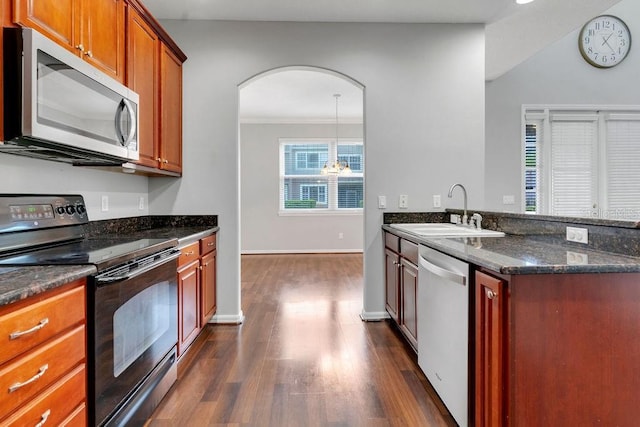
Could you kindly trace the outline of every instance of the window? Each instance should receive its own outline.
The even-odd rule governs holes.
[[[280,143],[280,212],[323,212],[327,213],[344,212],[360,212],[363,207],[363,175],[364,169],[363,154],[363,145],[361,141],[340,141],[337,145],[335,140],[289,140],[282,139]],[[321,171],[325,164],[336,158],[341,162],[347,163],[352,171],[352,175],[322,175]]]
[[[557,109],[525,110],[523,153],[524,151],[524,200],[526,212],[555,215],[623,219],[637,218],[640,214],[640,169],[636,166],[640,160],[640,111],[581,110],[577,108]]]

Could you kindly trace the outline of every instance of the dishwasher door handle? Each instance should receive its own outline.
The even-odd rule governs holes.
[[[420,256],[419,261],[420,266],[432,273],[447,280],[448,280],[460,285],[465,286],[467,281],[467,277],[465,275],[455,272],[449,270],[436,265],[428,261],[424,257]]]

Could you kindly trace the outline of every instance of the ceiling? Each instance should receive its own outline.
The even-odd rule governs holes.
[[[486,27],[486,56],[485,75],[487,80],[495,79],[550,44],[579,28],[589,19],[607,10],[621,0],[537,0],[526,5],[517,5],[514,0],[326,0],[313,2],[294,0],[144,0],[145,5],[157,19],[316,22],[440,23],[484,23]],[[302,70],[293,70],[271,75],[242,89],[241,116],[247,121],[257,120],[260,116],[269,121],[285,116],[301,120],[313,116],[329,120],[335,116],[335,92],[343,93],[339,103],[340,116],[349,121],[358,120],[357,112],[362,115],[362,95],[359,89],[336,76]],[[287,113],[292,105],[296,105],[295,114]],[[269,100],[268,105],[263,105],[263,100]]]

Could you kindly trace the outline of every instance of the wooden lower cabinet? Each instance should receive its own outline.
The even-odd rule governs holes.
[[[640,354],[640,273],[560,274],[502,275],[488,271],[479,271],[475,277],[476,330],[475,347],[475,426],[636,426],[640,417],[640,406],[638,402]]]
[[[395,322],[399,323],[400,321],[399,313],[400,301],[400,257],[398,254],[387,248],[385,248],[385,291],[386,309],[390,316]]]
[[[197,337],[202,329],[215,313],[217,307],[216,300],[216,261],[217,257],[216,240],[216,233],[204,238],[181,249],[182,253],[178,262],[178,354],[179,358]]]
[[[86,355],[86,280],[82,279],[61,287],[0,308],[0,426],[66,425],[87,426],[86,402],[87,388]]]
[[[418,320],[417,303],[418,281],[418,248],[417,244],[401,238],[391,233],[384,232],[385,248],[385,307],[390,317],[394,320],[413,349],[417,352],[417,328]]]
[[[418,283],[418,267],[403,257],[401,260],[401,286],[402,312],[400,327],[405,334],[406,338],[416,351],[418,347],[418,337],[417,333],[418,317],[417,303]]]
[[[481,272],[476,272],[475,279],[475,311],[476,321],[475,340],[476,344],[475,353],[475,426],[480,427],[505,426],[504,400],[505,396],[504,389],[506,378],[504,374],[505,364],[505,331],[506,321],[505,317],[506,309],[504,305],[506,298],[504,292],[505,282]]]
[[[189,345],[193,342],[200,332],[200,312],[199,308],[200,290],[200,278],[199,261],[197,260],[179,268],[178,275],[178,356],[182,355]]]

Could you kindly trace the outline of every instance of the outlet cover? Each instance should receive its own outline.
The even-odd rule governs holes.
[[[400,195],[399,200],[399,208],[408,208],[408,195]]]
[[[385,209],[387,206],[386,196],[382,195],[379,195],[378,198],[378,208],[381,209]]]
[[[102,195],[101,200],[101,211],[103,212],[107,212],[109,209],[109,200],[108,195]]]
[[[515,199],[514,195],[503,195],[503,204],[506,205],[511,205],[515,204]]]
[[[584,228],[572,227],[566,227],[566,240],[571,242],[575,242],[584,244],[588,244],[588,229]]]
[[[140,210],[144,210],[145,208],[145,200],[143,196],[140,196],[139,199],[139,204],[138,209]]]

